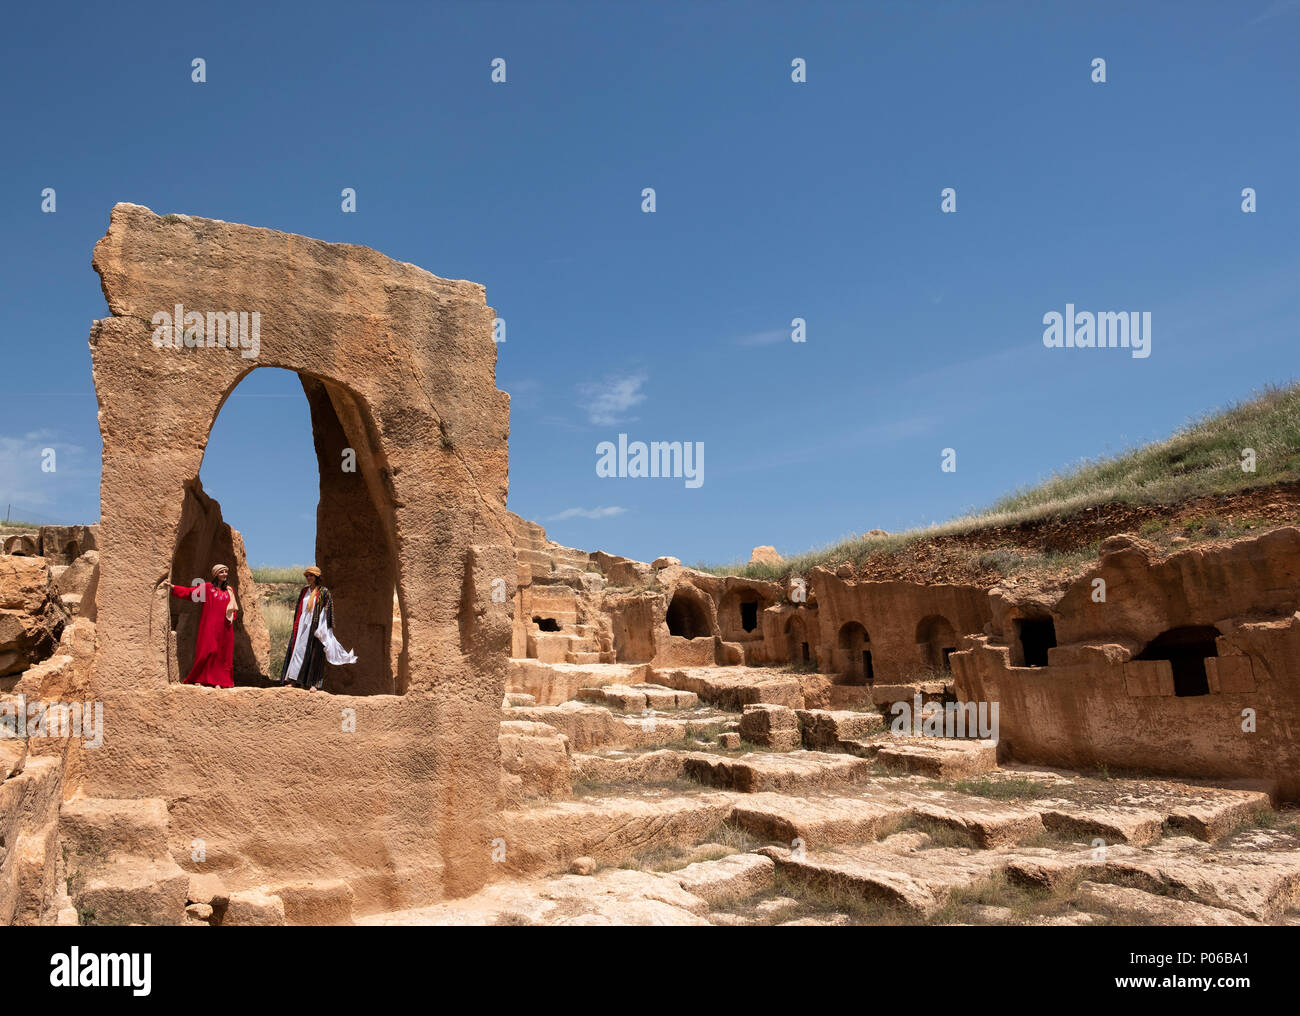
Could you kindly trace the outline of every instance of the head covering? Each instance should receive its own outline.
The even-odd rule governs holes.
[[[318,579],[321,577],[321,571],[317,566],[313,565],[305,568],[304,571],[304,575],[309,574],[313,575]]]
[[[234,592],[233,587],[228,587],[226,591],[229,595],[229,599],[227,603],[225,614],[227,621],[233,623],[234,617],[238,610],[238,604]],[[229,575],[229,567],[223,564],[215,564],[211,571],[211,578],[215,582],[217,578],[218,570],[225,569]]]

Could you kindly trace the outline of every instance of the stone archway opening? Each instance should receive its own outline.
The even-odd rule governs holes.
[[[281,816],[286,828],[314,828],[320,814],[345,814],[358,820],[338,841],[314,841],[309,863],[322,871],[343,857],[394,858],[393,863],[367,865],[368,899],[393,906],[473,892],[492,875],[489,843],[500,786],[500,706],[506,684],[518,567],[508,496],[509,397],[495,385],[494,311],[481,284],[449,279],[362,247],[188,215],[159,216],[143,206],[118,203],[93,255],[109,314],[91,324],[89,341],[102,443],[97,641],[91,681],[120,717],[103,751],[85,752],[88,793],[131,787],[170,804],[173,838],[232,837],[232,863],[301,878],[300,860],[272,860],[261,837],[234,843],[249,827],[225,805],[234,786],[247,814]],[[209,430],[230,393],[251,370],[270,367],[294,371],[307,395],[322,470],[317,520],[318,563],[333,589],[358,596],[351,606],[338,599],[338,638],[365,660],[398,660],[394,673],[355,679],[347,693],[392,690],[405,698],[373,697],[353,732],[338,736],[339,712],[323,696],[278,689],[180,693],[168,685],[166,584],[178,544],[185,489],[197,483]],[[247,716],[269,699],[281,724],[320,724],[310,752],[289,752]],[[340,444],[355,450],[356,473],[340,473]],[[393,744],[402,744],[409,765],[382,765]],[[396,648],[369,649],[397,628]],[[238,346],[230,343],[230,317],[240,321]]]
[[[837,636],[838,664],[841,679],[839,683],[854,685],[869,685],[874,683],[874,673],[869,636],[864,626],[860,622],[850,621],[841,626]]]
[[[811,666],[815,661],[815,657],[804,619],[796,614],[788,620],[785,628],[786,648],[786,661],[796,666]]]
[[[1218,630],[1212,626],[1185,626],[1168,630],[1149,642],[1136,660],[1164,660],[1170,662],[1173,675],[1175,696],[1191,697],[1209,694],[1210,689],[1205,664],[1205,658],[1217,657],[1217,644]]]
[[[666,611],[666,621],[670,635],[682,637],[689,640],[710,636],[712,632],[708,614],[699,595],[693,595],[685,589],[679,589],[674,594]]]
[[[728,641],[747,641],[761,639],[761,615],[771,604],[771,598],[755,587],[740,586],[727,590],[718,601],[718,622],[722,637]]]
[[[204,466],[212,449],[217,456],[247,460],[242,481],[261,488],[264,505],[250,509],[281,513],[280,532],[296,527],[310,536],[299,545],[309,549],[290,552],[319,566],[334,603],[334,632],[341,643],[356,654],[358,662],[345,666],[325,665],[325,691],[358,695],[405,693],[407,682],[406,626],[399,591],[397,560],[393,544],[391,503],[383,486],[385,464],[374,456],[376,444],[366,426],[366,416],[357,398],[341,386],[302,373],[265,368],[243,374],[223,400],[208,436],[214,448],[204,448]],[[279,683],[297,599],[305,579],[291,572],[263,609],[248,567],[236,516],[228,519],[197,478],[184,484],[182,518],[172,562],[171,582],[190,586],[196,577],[207,578],[213,563],[228,563],[243,615],[235,631],[235,684],[269,686]],[[247,444],[230,450],[217,423],[226,421],[228,400],[251,374],[286,374],[290,385],[299,385],[305,398],[316,476],[301,481],[301,489],[279,487],[273,456],[254,454]],[[170,597],[173,633],[168,649],[177,662],[171,679],[183,680],[192,662],[198,608]],[[285,443],[277,438],[288,418],[286,413],[261,414],[252,399],[238,401],[239,411],[266,417],[266,444],[273,450]],[[263,476],[256,467],[259,458],[272,464]],[[239,497],[240,511],[250,511],[248,496]],[[269,553],[260,547],[254,561]],[[279,565],[300,565],[296,558]]]
[[[934,614],[924,618],[918,623],[915,640],[920,648],[925,665],[932,670],[939,671],[950,670],[949,657],[957,649],[958,639],[954,628],[944,615]]]

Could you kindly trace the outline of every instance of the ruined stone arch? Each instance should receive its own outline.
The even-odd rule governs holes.
[[[786,640],[786,658],[789,663],[797,665],[806,664],[816,665],[817,659],[817,650],[809,633],[807,623],[802,613],[796,612],[789,617],[786,623],[784,632]]]
[[[670,635],[677,636],[690,640],[712,636],[713,630],[706,595],[700,591],[688,585],[681,585],[674,591],[666,610],[665,619]]]
[[[421,790],[401,802],[403,823],[436,844],[437,855],[420,876],[448,893],[470,891],[487,877],[489,817],[497,801],[499,711],[509,653],[517,567],[506,504],[509,398],[495,387],[494,312],[479,284],[443,279],[365,248],[207,219],[157,215],[139,205],[119,204],[93,258],[111,315],[92,324],[90,344],[102,442],[98,645],[92,678],[97,696],[136,703],[144,715],[182,709],[186,718],[133,743],[128,736],[96,756],[86,775],[88,787],[131,787],[142,793],[220,795],[239,774],[258,774],[276,765],[272,746],[237,736],[249,726],[256,696],[283,696],[296,724],[338,739],[338,706],[287,688],[219,692],[167,684],[165,589],[179,537],[186,482],[197,479],[210,428],[231,390],[254,367],[280,367],[300,375],[322,421],[335,420],[348,441],[359,441],[358,467],[381,524],[371,542],[390,541],[406,651],[399,681],[404,699],[376,696],[354,741],[330,742],[327,750],[376,750],[385,731],[409,753]],[[186,314],[260,314],[260,348],[161,345],[159,320],[179,306]],[[190,761],[216,742],[231,756],[206,756],[202,770]],[[303,807],[324,808],[327,800],[303,794]],[[348,806],[364,810],[364,797],[353,796]],[[188,776],[162,787],[182,767]]]
[[[937,613],[925,617],[918,623],[915,638],[923,665],[934,670],[949,670],[948,656],[958,648],[959,642],[955,629],[945,616]]]
[[[156,607],[177,541],[184,484],[197,479],[210,429],[231,391],[255,367],[281,367],[300,375],[308,398],[319,457],[331,453],[321,442],[328,433],[356,444],[358,471],[371,507],[375,546],[386,546],[403,615],[407,663],[391,689],[429,688],[459,652],[458,616],[467,555],[472,545],[512,545],[505,506],[508,397],[495,388],[492,314],[476,284],[446,281],[363,248],[330,244],[260,229],[186,217],[168,223],[140,206],[119,205],[93,259],[114,316],[95,323],[90,340],[103,440],[103,583],[105,656],[124,685],[164,680]],[[257,358],[238,348],[159,348],[155,314],[177,306],[199,312],[258,311],[261,323]],[[336,522],[347,512],[323,498],[320,512]],[[341,567],[356,569],[358,555],[335,549]]]
[[[836,640],[836,666],[840,679],[839,683],[855,685],[868,685],[874,683],[874,667],[872,659],[870,637],[864,625],[857,621],[848,621],[840,627]]]

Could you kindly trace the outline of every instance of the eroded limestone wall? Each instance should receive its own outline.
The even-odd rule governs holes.
[[[325,867],[357,854],[397,869],[386,892],[404,900],[471,891],[490,870],[488,818],[499,787],[498,723],[510,645],[512,597],[498,603],[486,587],[495,577],[516,586],[510,519],[506,513],[508,397],[495,387],[492,313],[478,284],[442,279],[367,249],[190,216],[159,217],[145,207],[121,204],[93,256],[112,315],[93,324],[90,340],[103,446],[99,649],[93,674],[97,693],[111,704],[112,728],[87,770],[87,794],[160,796],[170,803],[176,840],[205,838],[226,867]],[[386,621],[365,590],[345,623],[377,626],[353,633],[373,652],[391,629],[394,584],[403,620],[400,674],[391,682],[407,696],[359,699],[356,730],[348,732],[339,699],[275,688],[224,693],[167,685],[167,582],[181,533],[185,490],[196,482],[210,429],[226,397],[248,372],[260,366],[286,368],[322,386],[359,468],[345,480],[364,486],[377,527],[364,551],[378,561],[373,586],[386,588]],[[160,346],[158,315],[182,313],[259,313],[260,349]],[[346,572],[357,560],[356,534],[338,526],[321,534],[318,553]],[[348,499],[341,496],[325,509],[330,520]]]
[[[818,619],[819,656],[823,671],[839,673],[850,669],[849,653],[870,650],[876,684],[898,684],[911,682],[928,670],[943,670],[943,650],[959,648],[962,634],[981,633],[992,618],[987,591],[979,587],[941,584],[927,585],[904,582],[857,582],[844,579],[825,569],[812,568],[809,585],[815,590]],[[841,634],[854,623],[865,629],[866,639],[860,642]],[[936,637],[946,628],[951,638]]]
[[[958,696],[962,701],[999,703],[1002,757],[1056,765],[1260,781],[1286,800],[1300,798],[1300,741],[1296,725],[1300,712],[1300,619],[1295,612],[1300,560],[1300,530],[1289,527],[1223,547],[1185,551],[1161,560],[1137,538],[1117,537],[1103,543],[1101,561],[1074,582],[1049,609],[1058,644],[1047,651],[1047,666],[1018,666],[1016,600],[1004,590],[992,591],[996,618],[991,635],[970,638],[952,660]],[[1170,661],[1137,658],[1163,632],[1190,626],[1214,631],[1213,654],[1203,658],[1205,693],[1178,695]],[[1030,614],[1039,616],[1043,605],[1033,604]]]

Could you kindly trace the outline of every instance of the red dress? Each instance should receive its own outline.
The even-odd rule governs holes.
[[[210,582],[204,582],[200,587],[172,586],[172,594],[179,598],[192,598],[195,591],[202,588],[202,609],[197,632],[193,666],[184,683],[227,688],[234,687],[233,674],[233,623],[226,620],[226,609],[230,599],[230,593],[217,587]]]

